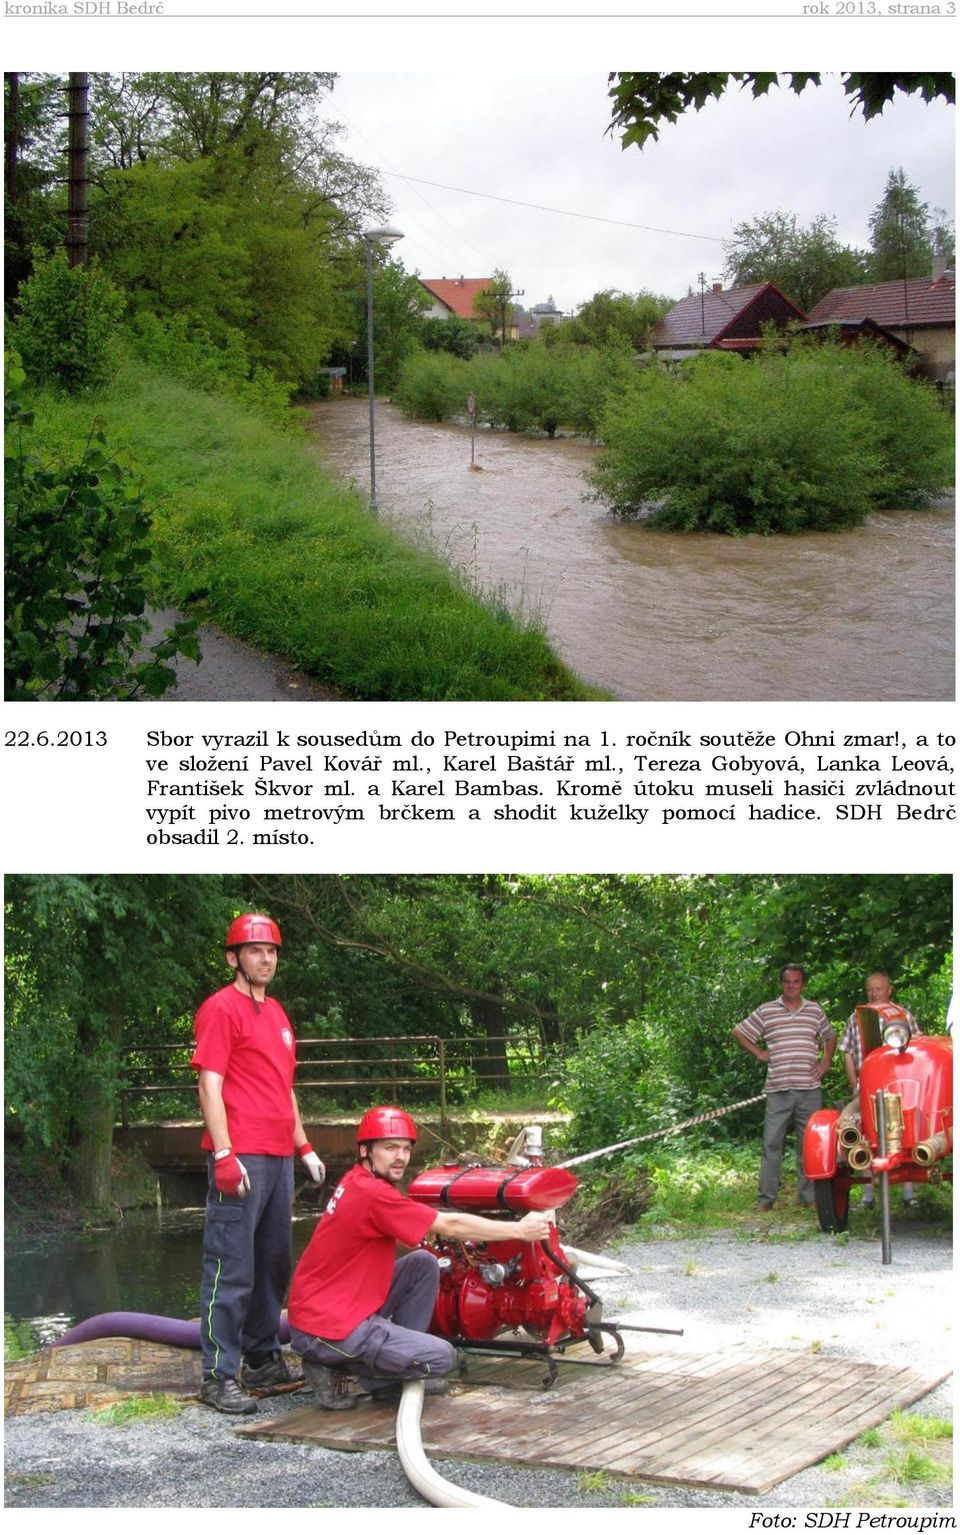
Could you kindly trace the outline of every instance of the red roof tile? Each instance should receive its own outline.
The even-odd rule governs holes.
[[[461,277],[454,279],[428,279],[420,278],[421,285],[434,297],[438,299],[460,318],[471,320],[478,318],[474,305],[475,298],[482,292],[489,289],[493,281],[492,277],[480,278],[467,278]]]
[[[929,325],[951,325],[955,323],[955,283],[952,278],[942,277],[935,281],[930,278],[879,283],[831,290],[810,312],[809,321],[812,325],[834,322],[857,321],[869,318],[881,326],[898,327]]]

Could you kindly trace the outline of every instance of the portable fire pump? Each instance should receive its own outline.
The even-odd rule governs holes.
[[[849,1192],[852,1186],[873,1180],[879,1194],[883,1264],[891,1262],[890,1186],[902,1182],[933,1182],[952,1178],[952,1169],[941,1165],[952,1152],[952,1040],[945,1036],[911,1036],[905,1011],[893,1002],[856,1008],[856,1019],[862,1050],[857,1097],[841,1109],[821,1109],[812,1115],[805,1130],[803,1148],[804,1171],[813,1184],[820,1229],[836,1233],[848,1228]]]
[[[584,1340],[597,1355],[604,1355],[607,1339],[614,1344],[603,1363],[617,1364],[624,1353],[623,1331],[680,1332],[676,1329],[642,1327],[602,1318],[602,1299],[577,1272],[577,1266],[605,1268],[604,1260],[574,1250],[565,1253],[552,1218],[548,1238],[539,1243],[524,1242],[510,1236],[512,1221],[530,1211],[551,1214],[571,1200],[579,1182],[567,1169],[543,1166],[539,1126],[526,1130],[526,1153],[507,1166],[460,1162],[420,1171],[407,1188],[410,1197],[436,1208],[459,1210],[503,1219],[503,1240],[480,1242],[431,1237],[430,1246],[440,1260],[441,1278],[430,1330],[463,1349],[490,1354],[538,1357],[547,1364],[546,1384],[552,1384],[557,1374],[556,1357]],[[610,1264],[609,1273],[624,1271]]]

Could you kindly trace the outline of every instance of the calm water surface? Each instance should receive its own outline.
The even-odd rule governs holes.
[[[469,433],[463,426],[409,423],[393,406],[377,404],[378,496],[383,517],[428,539],[480,586],[539,613],[557,650],[574,671],[623,698],[653,700],[947,699],[954,697],[954,503],[925,510],[873,514],[859,530],[774,537],[669,533],[615,522],[602,507],[584,501],[583,474],[598,450],[583,441],[529,440],[503,433],[477,431],[477,471],[471,472]],[[367,403],[346,399],[322,403],[313,414],[313,432],[325,461],[366,490],[368,472]]]
[[[108,1229],[10,1242],[5,1247],[4,1302],[6,1342],[10,1355],[20,1355],[47,1344],[81,1320],[108,1311],[140,1311],[182,1318],[198,1316],[203,1208],[130,1211],[122,1224]],[[314,1230],[317,1214],[294,1217],[293,1240],[296,1260]]]

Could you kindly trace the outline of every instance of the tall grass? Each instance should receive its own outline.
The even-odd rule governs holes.
[[[495,605],[485,605],[437,556],[411,545],[371,517],[359,494],[324,471],[308,448],[230,398],[201,393],[138,362],[129,362],[110,389],[79,401],[43,396],[36,401],[37,439],[50,450],[82,439],[95,412],[103,416],[110,445],[130,447],[144,476],[152,530],[156,594],[182,607],[199,602],[201,613],[225,629],[312,673],[348,696],[373,699],[490,700],[596,698],[553,654],[541,629]]]

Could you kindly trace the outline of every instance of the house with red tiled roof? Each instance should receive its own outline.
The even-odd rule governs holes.
[[[891,336],[914,353],[913,369],[937,381],[951,379],[955,368],[955,276],[954,271],[940,270],[928,278],[892,281],[832,290],[814,306],[807,321],[807,328],[821,331],[838,326],[842,339],[872,329]]]
[[[801,323],[808,317],[770,281],[726,290],[717,281],[710,290],[689,295],[671,308],[655,327],[649,345],[661,359],[669,361],[683,360],[706,348],[748,353],[757,349],[762,341],[764,328],[772,324],[782,330],[792,323]]]
[[[424,312],[424,317],[444,319],[452,316],[484,326],[490,323],[476,311],[475,304],[477,298],[492,287],[493,278],[461,278],[418,279],[433,303]],[[516,339],[516,327],[509,318],[506,325],[507,339]]]

